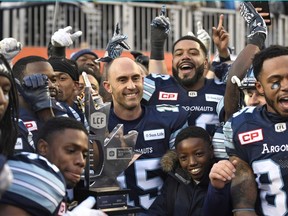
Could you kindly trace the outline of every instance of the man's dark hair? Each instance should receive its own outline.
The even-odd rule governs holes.
[[[271,45],[271,46],[267,48],[260,51],[259,53],[255,54],[252,64],[253,64],[254,74],[255,77],[258,81],[262,70],[264,61],[268,59],[285,55],[288,55],[288,48],[283,46],[277,45]]]
[[[110,61],[106,62],[105,62],[103,70],[102,79],[103,81],[107,81],[108,79],[108,77],[111,65],[112,65],[115,60],[115,59],[111,59]],[[121,58],[119,57],[117,58],[116,59]]]
[[[60,133],[67,129],[74,129],[82,131],[88,136],[88,132],[87,130],[82,123],[72,118],[66,117],[55,117],[53,118],[48,120],[43,126],[40,130],[37,139],[37,144],[39,140],[42,139],[49,143],[52,139],[56,133]]]
[[[188,35],[187,35],[185,36],[184,36],[180,38],[175,42],[174,42],[172,51],[174,54],[174,50],[177,43],[183,40],[191,40],[197,42],[200,46],[206,57],[207,57],[207,55],[208,53],[206,48],[204,44],[196,37]]]
[[[28,56],[20,59],[15,63],[12,69],[14,77],[20,81],[21,83],[25,76],[24,72],[26,68],[27,64],[37,62],[48,62],[48,60],[40,56]]]
[[[210,147],[211,143],[211,139],[209,133],[204,129],[200,127],[194,126],[190,126],[180,131],[178,135],[176,136],[175,143],[175,147],[182,141],[189,138],[198,138],[202,139],[207,142],[207,143]]]
[[[109,71],[111,66],[115,59],[111,59],[109,62],[105,62],[103,69],[103,71],[101,81],[99,84],[99,93],[102,97],[104,102],[110,102],[112,101],[112,97],[111,93],[108,92],[104,87],[103,83],[104,81],[108,81],[108,71]]]

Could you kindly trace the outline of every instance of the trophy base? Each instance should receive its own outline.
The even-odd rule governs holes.
[[[117,208],[126,207],[127,205],[127,195],[129,190],[123,190],[116,187],[110,187],[112,188],[106,187],[102,188],[90,188],[89,191],[93,197],[94,196],[96,199],[96,208],[98,209]]]
[[[127,198],[129,190],[130,189],[121,189],[118,187],[104,187],[102,188],[98,188],[82,189],[78,189],[76,193],[74,193],[75,197],[78,202],[80,202],[85,199],[89,196],[92,196],[96,198],[96,203],[93,209],[98,209],[104,211],[106,214],[111,215],[127,214],[139,212],[141,211],[141,208],[137,207],[128,206],[127,203]]]
[[[100,209],[108,215],[110,216],[115,215],[122,215],[120,216],[126,215],[124,216],[130,215],[128,216],[133,215],[135,214],[133,213],[137,213],[141,211],[141,208],[139,207],[129,206],[125,206],[127,207],[114,208],[102,209]]]

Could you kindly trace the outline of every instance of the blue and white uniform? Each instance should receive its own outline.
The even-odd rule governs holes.
[[[126,134],[132,130],[137,130],[138,135],[135,147],[135,151],[142,154],[133,164],[128,167],[122,175],[118,176],[117,180],[122,188],[127,188],[131,189],[129,195],[129,204],[133,206],[140,206],[144,209],[148,209],[159,193],[166,175],[164,173],[161,169],[160,162],[161,157],[165,154],[168,149],[173,148],[174,144],[175,138],[179,131],[188,126],[187,120],[189,113],[180,107],[171,105],[159,105],[155,106],[142,106],[143,113],[139,118],[131,121],[126,121],[117,117],[113,111],[113,106],[110,113],[108,128],[110,133],[117,124],[124,124],[124,134]]]
[[[35,147],[32,134],[26,127],[22,119],[18,119],[18,133],[16,143],[14,148],[14,152],[16,153],[23,152],[29,152],[34,153],[35,151]]]
[[[288,193],[288,135],[287,126],[288,120],[276,114],[270,113],[266,110],[266,106],[260,107],[246,107],[234,114],[232,118],[227,121],[223,129],[225,137],[225,143],[228,155],[231,156],[235,155],[245,161],[251,166],[256,177],[255,179],[257,183],[260,203],[257,203],[256,208],[258,215],[265,215],[269,216],[280,215],[288,215],[288,201],[287,197]]]
[[[212,137],[216,128],[220,123],[219,118],[217,114],[216,109],[218,102],[222,99],[225,92],[225,85],[215,83],[214,79],[205,79],[205,86],[199,90],[195,91],[189,91],[185,89],[178,82],[175,78],[169,75],[154,74],[153,73],[144,78],[144,88],[143,103],[151,105],[164,104],[180,105],[186,110],[192,112],[188,120],[188,125],[195,125],[203,128],[207,130]]]
[[[16,152],[26,151],[30,152],[35,152],[35,149],[32,151],[31,147],[35,148],[35,147],[37,140],[37,136],[40,128],[43,126],[44,122],[40,120],[34,112],[30,110],[20,107],[19,112],[19,118],[22,120],[18,124],[21,133],[19,133],[18,138],[22,138],[19,136],[25,136],[26,131],[27,133],[27,138],[29,141],[30,148],[28,145],[22,145],[23,147],[21,151],[21,146],[20,139],[18,139],[15,148]],[[57,100],[51,100],[52,104],[53,111],[55,116],[61,116],[73,118],[77,120],[78,121],[80,121],[87,127],[88,124],[84,115],[80,110],[78,112],[76,111],[65,103],[56,101]],[[27,130],[20,128],[24,125],[23,124],[26,126]],[[31,138],[31,136],[33,140],[34,141],[30,142]],[[31,144],[34,142],[34,145]]]

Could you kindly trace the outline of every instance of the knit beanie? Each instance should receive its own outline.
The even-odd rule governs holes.
[[[79,81],[78,67],[75,61],[67,59],[68,58],[51,57],[48,61],[52,66],[54,71],[63,72],[69,74],[71,78],[75,81]]]
[[[86,55],[84,54],[89,54],[95,56],[96,59],[100,58],[98,56],[98,55],[91,50],[89,49],[83,49],[79,51],[71,54],[70,59],[75,61],[81,56]]]

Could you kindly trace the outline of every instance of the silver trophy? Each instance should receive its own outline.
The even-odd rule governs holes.
[[[109,212],[113,210],[125,212],[125,213],[133,211],[127,205],[128,190],[120,189],[116,177],[120,174],[129,166],[134,156],[134,149],[138,135],[138,131],[130,131],[128,134],[124,135],[123,130],[123,124],[118,124],[109,134],[107,128],[111,103],[103,103],[101,96],[93,96],[92,92],[92,88],[85,72],[82,73],[85,83],[85,113],[89,126],[89,152],[86,165],[84,179],[84,186],[85,188],[78,193],[80,200],[85,199],[87,196],[92,195],[97,199],[96,208],[108,211]]]

